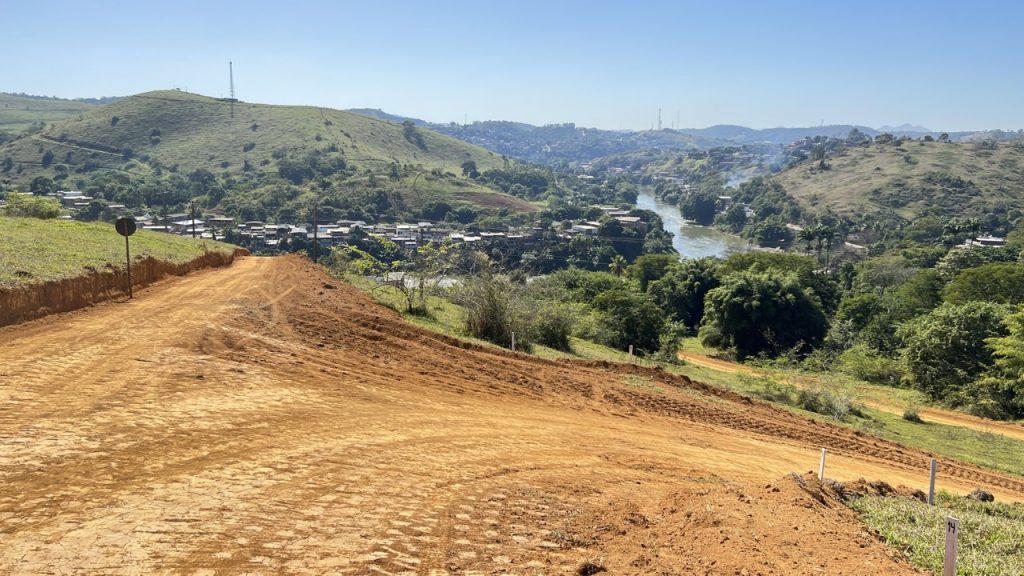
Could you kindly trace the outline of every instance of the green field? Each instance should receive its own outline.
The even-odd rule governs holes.
[[[1018,504],[982,503],[943,493],[939,493],[936,506],[930,506],[919,501],[906,498],[878,497],[864,497],[852,502],[852,506],[871,529],[878,531],[889,544],[905,553],[916,566],[938,574],[942,572],[945,537],[945,521],[948,516],[956,517],[960,521],[957,574],[963,576],[1020,576],[1024,571],[1024,505]]]
[[[51,123],[76,117],[97,107],[90,104],[69,100],[37,98],[0,93],[0,132],[7,132],[13,134],[17,134],[39,122]]]
[[[123,268],[125,256],[124,238],[118,235],[112,225],[103,223],[83,223],[71,221],[0,217],[0,288],[11,288],[79,276],[89,267],[99,270],[109,266]],[[209,251],[232,252],[236,247],[224,243],[198,240],[162,233],[140,231],[131,237],[131,249],[133,257],[151,256],[156,259],[177,263],[187,262]]]
[[[0,158],[9,157],[21,170],[12,177],[23,183],[38,175],[54,176],[58,165],[63,165],[72,173],[102,169],[120,170],[137,176],[151,173],[157,166],[184,174],[202,167],[221,175],[253,176],[276,173],[278,163],[286,154],[303,154],[314,151],[343,157],[349,166],[382,171],[393,163],[419,165],[459,174],[464,161],[473,160],[481,171],[502,165],[502,159],[490,151],[420,128],[410,133],[401,125],[332,109],[301,106],[280,106],[227,101],[179,91],[155,91],[128,97],[108,105],[95,107],[47,127],[42,132],[0,146]],[[42,166],[42,157],[49,150],[55,158],[49,167]]]

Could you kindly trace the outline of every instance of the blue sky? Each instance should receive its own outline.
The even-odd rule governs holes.
[[[1020,43],[1024,2],[891,0],[885,1],[575,1],[368,1],[126,2],[37,0],[6,3],[0,11],[5,50],[0,60],[0,90],[72,97],[128,94],[173,87],[215,96],[228,94],[227,61],[234,61],[237,94],[242,100],[280,104],[308,104],[339,108],[370,107],[434,121],[515,120],[539,124],[565,122],[604,128],[651,128],[661,107],[663,126],[700,127],[723,123],[762,127],[852,123],[874,126],[912,123],[938,130],[1013,129],[1024,128],[1024,50]]]

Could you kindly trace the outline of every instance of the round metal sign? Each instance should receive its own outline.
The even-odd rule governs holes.
[[[121,235],[126,237],[130,236],[136,232],[137,226],[134,220],[126,217],[121,217],[115,223],[115,230]]]

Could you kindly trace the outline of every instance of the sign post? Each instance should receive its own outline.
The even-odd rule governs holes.
[[[958,519],[951,517],[947,517],[946,524],[946,529],[945,552],[943,570],[943,576],[956,576],[957,552],[958,543],[959,523]]]
[[[129,299],[133,299],[133,291],[131,275],[131,263],[129,241],[129,237],[136,232],[137,226],[134,220],[126,217],[121,217],[115,223],[115,228],[118,233],[125,237],[126,257],[127,283]]]

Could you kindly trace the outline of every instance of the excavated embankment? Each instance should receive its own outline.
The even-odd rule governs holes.
[[[127,295],[126,271],[122,268],[110,265],[102,269],[87,268],[86,275],[11,289],[0,288],[0,326],[6,326],[42,317],[50,314],[71,311]],[[142,288],[169,276],[182,276],[200,269],[221,267],[230,265],[234,259],[249,254],[245,249],[236,249],[233,253],[209,252],[188,262],[177,264],[149,257],[138,257],[132,262],[132,288]]]

